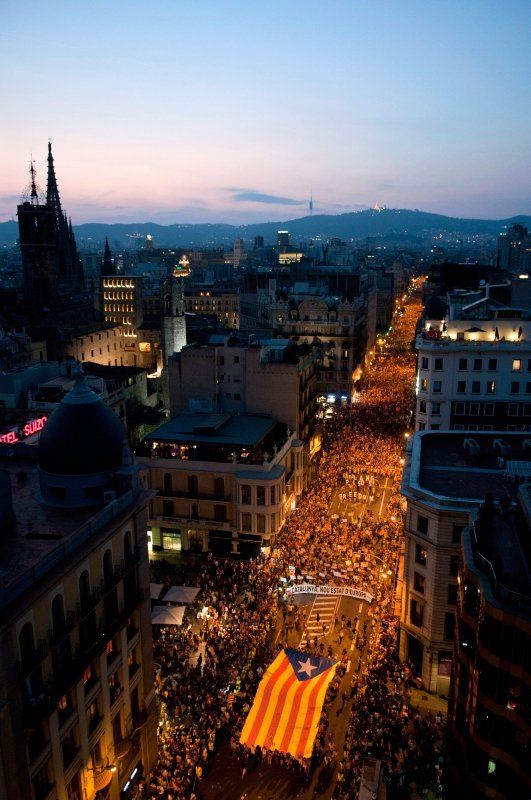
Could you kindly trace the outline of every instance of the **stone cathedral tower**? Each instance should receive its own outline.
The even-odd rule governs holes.
[[[173,276],[163,281],[161,285],[161,338],[162,358],[161,393],[164,406],[168,409],[170,408],[170,392],[168,366],[168,361],[174,354],[179,353],[186,344],[185,306],[182,280]]]
[[[17,209],[20,245],[24,274],[25,300],[28,312],[34,316],[40,316],[43,312],[65,307],[73,294],[83,290],[83,272],[71,224],[61,206],[51,146],[49,142],[48,147],[48,167],[46,196],[37,187],[33,162],[30,168],[31,181],[30,186]]]
[[[163,281],[161,288],[162,300],[162,336],[163,368],[167,366],[168,360],[172,355],[179,352],[186,343],[185,307],[182,281],[174,276]]]

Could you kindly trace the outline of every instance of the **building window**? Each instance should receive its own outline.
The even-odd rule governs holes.
[[[453,641],[455,628],[455,613],[445,613],[444,636],[445,641]]]
[[[434,359],[434,370],[437,371],[442,371],[443,369],[443,358],[438,357]]]
[[[480,358],[474,358],[473,361],[473,370],[476,371],[481,371],[482,369],[482,359]]]
[[[425,588],[425,577],[416,571],[414,574],[414,589],[418,592],[424,594]]]
[[[454,524],[452,530],[452,543],[456,544],[460,544],[461,540],[462,533],[465,526],[458,524]]]
[[[484,416],[493,416],[494,414],[494,404],[492,403],[485,403],[483,409]]]
[[[513,394],[519,394],[520,388],[520,382],[518,381],[513,381],[511,382],[510,393]]]
[[[417,532],[424,535],[428,535],[429,519],[421,514],[417,514]]]
[[[428,382],[426,378],[424,378],[421,380],[420,387],[421,391],[427,391],[428,386]]]
[[[252,530],[252,515],[249,513],[242,513],[242,531],[251,532]]]
[[[259,505],[265,505],[265,487],[263,486],[257,486],[256,489],[256,504]]]
[[[469,406],[469,412],[471,416],[479,416],[480,412],[480,404],[476,402],[471,402]]]
[[[257,525],[256,529],[257,533],[265,533],[265,515],[263,514],[257,514],[256,521]]]
[[[454,430],[464,430],[464,425],[462,424],[454,424],[452,428]]]
[[[490,358],[488,361],[488,371],[496,371],[497,369],[497,359],[495,358]]]
[[[270,502],[273,506],[276,502],[276,487],[271,485],[270,490]]]
[[[242,504],[251,504],[252,500],[251,489],[251,485],[241,485],[241,500]]]
[[[464,415],[465,413],[465,403],[461,402],[456,402],[454,407],[454,411],[455,415]]]
[[[220,522],[225,522],[227,518],[226,515],[226,507],[223,505],[214,505],[213,510],[214,508],[214,520]]]
[[[468,362],[467,358],[461,358],[459,359],[459,363],[458,370],[461,371],[466,371]]]
[[[455,577],[458,575],[460,559],[458,555],[451,555],[450,558],[449,576]]]
[[[522,412],[524,416],[528,416],[531,415],[531,404],[527,403],[524,403]]]
[[[466,391],[466,381],[461,380],[457,382],[457,393],[465,393]]]
[[[419,401],[419,413],[426,413],[427,408],[426,401],[421,401],[423,400]]]
[[[457,602],[457,588],[458,588],[456,584],[449,584],[447,588],[447,603],[450,605],[455,605]]]
[[[526,386],[525,393],[527,394],[531,394],[531,382],[526,382]]]
[[[489,394],[494,394],[495,392],[495,381],[493,380],[488,380],[486,386],[486,393]]]
[[[439,380],[435,380],[433,383],[433,392],[436,393],[440,393],[442,390],[442,382]]]
[[[432,402],[432,415],[440,415],[441,413],[441,406],[440,402]]]
[[[522,364],[521,359],[513,359],[512,364],[512,370],[515,371],[520,371],[521,369]]]
[[[480,392],[480,385],[481,387],[480,381],[472,381],[471,393],[475,394],[479,394]]]
[[[428,357],[422,357],[421,368],[424,369],[428,369],[429,367],[429,361]]]
[[[432,424],[430,427],[430,428],[432,431],[439,430],[440,428],[440,424]]]
[[[422,545],[418,544],[416,546],[415,561],[422,566],[426,566],[427,562],[427,551]]]
[[[163,500],[162,515],[168,517],[174,517],[174,504],[173,500]]]
[[[239,401],[241,398],[241,394],[239,393],[234,393],[234,399],[235,401]]]
[[[511,416],[518,416],[518,407],[519,409],[518,403],[509,403],[508,406],[508,415]]]
[[[240,357],[239,355],[235,355],[234,358],[234,364],[239,364],[240,362]]]
[[[90,704],[86,710],[86,714],[88,725],[89,733],[93,732],[98,724],[101,718],[100,712],[99,712],[97,699]]]
[[[423,604],[418,601],[414,599],[410,599],[410,620],[411,624],[417,627],[422,627],[423,621]]]

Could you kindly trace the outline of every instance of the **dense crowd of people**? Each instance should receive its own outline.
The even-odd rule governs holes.
[[[409,684],[411,675],[408,665],[399,664],[396,654],[397,619],[387,618],[374,648],[371,660],[364,672],[352,711],[347,729],[342,757],[338,766],[334,796],[335,800],[347,800],[358,795],[363,761],[368,755],[383,762],[388,799],[398,800],[410,798],[412,785],[441,792],[442,763],[444,758],[443,741],[445,722],[441,713],[422,715],[411,710]]]
[[[395,575],[402,533],[403,502],[398,491],[405,432],[411,422],[414,357],[404,342],[410,342],[419,306],[410,302],[389,336],[390,354],[382,352],[364,380],[355,403],[339,408],[325,426],[321,453],[311,482],[286,522],[270,556],[246,562],[207,556],[200,566],[197,586],[201,589],[197,603],[189,607],[185,625],[153,631],[159,707],[159,761],[140,786],[142,800],[192,800],[201,796],[201,783],[221,740],[230,738],[232,752],[239,758],[243,776],[258,763],[281,764],[301,772],[301,779],[310,779],[319,764],[335,773],[337,800],[355,796],[364,754],[371,750],[386,763],[389,797],[398,797],[428,758],[435,771],[428,778],[437,782],[438,752],[443,720],[410,717],[407,690],[407,672],[396,660],[397,625],[393,616],[392,581],[385,583],[377,566],[386,565]],[[380,602],[387,592],[389,614],[370,630],[369,659],[342,695],[342,706],[352,709],[343,754],[338,753],[328,727],[328,710],[337,697],[347,666],[346,649],[333,654],[339,663],[322,714],[312,758],[298,760],[289,755],[257,748],[252,752],[239,744],[240,732],[266,665],[274,659],[281,645],[271,646],[271,634],[284,599],[277,592],[281,577],[285,583],[293,565],[297,575],[317,583],[352,584],[369,592]],[[330,504],[339,491],[340,499],[364,500],[364,514],[330,515]],[[151,579],[169,585],[180,580],[171,564],[154,561]],[[385,488],[391,495],[384,511],[378,516],[366,508]],[[323,643],[307,636],[306,650],[315,655],[323,655]],[[197,625],[197,614],[203,606],[209,610]]]

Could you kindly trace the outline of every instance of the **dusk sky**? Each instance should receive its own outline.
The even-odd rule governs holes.
[[[304,0],[225,0],[93,0],[89,3],[3,1],[0,8],[1,130],[0,183],[0,222],[16,218],[16,207],[29,183],[29,161],[34,158],[38,184],[45,190],[47,145],[51,138],[62,205],[73,222],[244,223],[293,219],[307,214],[311,194],[314,214],[361,210],[377,204],[472,218],[500,219],[531,212],[531,0]]]

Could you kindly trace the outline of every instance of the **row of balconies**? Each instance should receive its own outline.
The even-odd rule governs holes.
[[[51,755],[51,741],[45,735],[41,725],[31,729],[27,740],[28,756],[33,771]],[[122,759],[129,753],[134,732],[142,727],[147,719],[147,711],[138,711],[131,717],[130,734],[115,742],[115,759]],[[89,745],[92,746],[101,736],[101,728],[104,718],[103,714],[99,710],[88,722]],[[71,728],[71,722],[76,711],[74,705],[69,705],[66,709],[59,709],[59,732]],[[80,751],[80,747],[69,743],[63,749],[63,768],[66,773]],[[123,695],[123,687],[119,687],[119,692],[110,695],[111,707],[110,711],[112,716]],[[130,691],[137,682],[133,677],[140,671],[140,665],[136,663],[129,667]],[[101,690],[101,681],[97,679],[90,685],[90,689],[95,689],[91,696],[93,700]]]
[[[180,516],[176,515],[169,516],[165,514],[160,516],[155,516],[149,520],[149,523],[155,525],[160,521],[172,523],[182,526],[187,525],[187,526],[217,528],[226,530],[230,530],[233,526],[231,522],[227,520],[223,521],[205,517],[203,514],[201,517],[194,518],[184,515]]]
[[[524,340],[515,338],[511,340],[501,339],[490,339],[452,338],[445,334],[435,337],[430,336],[427,331],[416,338],[416,348],[423,351],[427,349],[443,349],[448,347],[465,349],[482,347],[490,349],[494,348],[502,350],[512,350],[516,346],[526,345],[529,343]]]
[[[38,764],[51,756],[51,741],[44,736],[43,729],[39,727],[31,730],[27,742],[29,760],[35,770]],[[114,756],[116,760],[122,759],[130,753],[135,736],[135,732],[141,729],[148,720],[148,711],[135,709],[135,713],[131,716],[130,731],[128,735],[114,742]],[[81,747],[70,740],[65,740],[62,745],[63,768],[65,775],[81,751]],[[98,711],[88,722],[89,746],[100,737],[102,732],[100,729],[104,720],[103,713]],[[69,706],[68,713],[59,716],[59,725],[60,731],[72,717],[75,711],[74,706]],[[112,704],[117,705],[124,689],[120,686],[120,690],[114,699],[111,694],[111,715],[112,713]],[[139,665],[135,664],[135,672],[139,669]]]
[[[103,617],[92,632],[91,643],[76,642],[73,655],[67,649],[62,655],[63,661],[55,663],[52,667],[53,672],[44,683],[47,689],[36,697],[28,699],[25,710],[28,720],[38,720],[48,715],[57,705],[59,698],[64,695],[66,686],[74,684],[94,658],[104,649],[107,643],[128,620],[148,593],[144,589],[144,593],[136,592],[125,598],[123,607],[116,614],[114,608],[109,610],[108,618]],[[25,679],[44,663],[50,652],[48,643],[41,639],[31,658],[17,664],[21,678]]]
[[[165,498],[179,498],[195,500],[208,500],[216,502],[231,502],[232,498],[231,494],[214,494],[197,490],[197,492],[176,489],[174,490],[168,490],[163,488],[157,490],[157,496]]]

